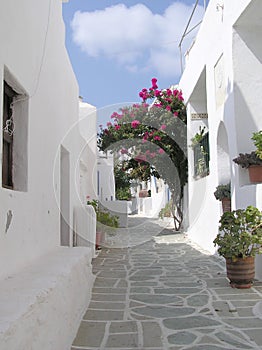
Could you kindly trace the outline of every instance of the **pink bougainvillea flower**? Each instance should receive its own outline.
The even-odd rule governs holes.
[[[107,122],[107,126],[109,127],[113,125],[112,124],[111,122]]]
[[[120,129],[121,126],[118,124],[117,123],[114,127],[114,128],[116,131]]]
[[[177,98],[181,101],[185,100],[184,99],[182,95],[182,94],[181,90],[177,96]]]
[[[171,96],[172,95],[172,91],[169,89],[166,90],[167,96]]]
[[[178,112],[175,112],[173,113],[175,118],[176,117],[178,116]]]
[[[159,149],[158,152],[160,154],[164,154],[166,152],[162,149]]]
[[[157,153],[153,152],[150,154],[150,158],[155,158],[156,154]]]
[[[140,91],[139,96],[140,97],[145,101],[149,96],[148,91],[146,88],[145,88],[144,88]]]
[[[147,161],[147,159],[145,155],[141,154],[136,157],[134,159],[140,163],[146,161]]]
[[[179,92],[176,88],[173,92],[173,96],[177,97],[176,96],[180,93]]]
[[[113,112],[111,116],[111,119],[117,118],[115,117],[119,114],[117,112]]]
[[[166,106],[166,110],[171,111],[171,106],[167,105],[169,106]]]
[[[155,137],[154,135],[154,140],[159,141],[161,141],[161,137],[157,135]]]
[[[128,150],[124,148],[120,150],[121,154],[127,154],[128,152]]]
[[[167,126],[164,124],[160,126],[160,130],[165,130]]]
[[[161,91],[156,89],[154,92],[154,96],[157,97],[161,96]]]
[[[157,79],[156,78],[152,78],[151,80],[152,84],[152,87],[154,90],[158,88],[157,83]]]
[[[140,121],[136,120],[133,120],[131,123],[131,127],[133,128],[137,128],[140,124]]]

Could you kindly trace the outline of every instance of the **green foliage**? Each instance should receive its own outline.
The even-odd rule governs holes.
[[[216,192],[215,190],[214,195],[216,199],[221,201],[224,198],[231,198],[231,187],[229,182],[228,184],[224,185],[218,185],[216,188]]]
[[[107,128],[102,128],[98,134],[98,146],[100,150],[105,151],[109,150],[115,152],[130,150],[128,158],[124,161],[123,168],[128,172],[130,179],[137,179],[145,181],[149,180],[151,176],[160,177],[167,183],[172,193],[172,198],[177,209],[177,216],[174,217],[177,223],[179,228],[182,223],[183,217],[182,207],[183,189],[188,180],[187,147],[187,126],[186,107],[184,103],[181,91],[174,89],[157,90],[156,79],[152,79],[152,86],[149,90],[143,89],[139,94],[143,101],[141,104],[136,104],[120,109],[120,113],[114,112],[112,116],[113,123],[107,123]],[[154,101],[150,106],[145,103],[148,99]]]
[[[243,168],[247,168],[252,165],[258,165],[262,166],[262,130],[261,130],[257,132],[254,132],[252,138],[251,138],[254,142],[255,147],[256,145],[256,150],[251,152],[252,153],[240,153],[239,156],[232,160],[237,164],[239,165]]]
[[[97,218],[97,222],[106,226],[112,227],[115,228],[119,227],[119,220],[117,216],[111,214],[107,211],[103,209],[100,208],[97,200],[90,200],[92,201],[87,201],[88,206],[89,205],[92,205],[95,210]]]
[[[249,206],[245,209],[240,209],[230,212],[226,212],[221,216],[219,229],[221,232],[217,236],[213,242],[216,245],[218,245],[218,253],[225,258],[232,258],[233,261],[239,258],[245,258],[248,256],[255,256],[255,254],[262,253],[262,213],[256,208],[252,206]]]
[[[206,129],[205,125],[204,127],[199,126],[199,133],[196,133],[192,139],[191,137],[191,147],[193,147],[200,143],[202,141],[205,134],[205,129]]]
[[[119,200],[130,200],[131,196],[131,193],[130,188],[120,188],[116,189],[116,199]]]
[[[159,214],[159,218],[164,219],[164,217],[172,217],[172,210],[173,204],[172,206],[172,201],[169,201],[165,206],[165,207],[160,210]]]
[[[240,153],[239,156],[237,158],[233,159],[234,162],[239,165],[243,168],[247,168],[251,166],[252,165],[262,165],[262,159],[258,157],[257,153],[254,151],[250,153],[244,153],[246,154]]]
[[[97,221],[101,224],[112,227],[117,228],[119,226],[118,217],[114,215],[110,214],[110,213],[105,211],[99,210],[97,213]]]
[[[131,179],[128,173],[124,170],[123,165],[119,163],[115,165],[114,170],[115,179],[116,199],[119,200],[129,200],[131,197],[130,185]]]
[[[256,152],[257,156],[262,160],[262,130],[261,130],[257,132],[254,132],[252,138],[251,138],[254,142],[254,144],[256,147],[257,148],[255,152]]]

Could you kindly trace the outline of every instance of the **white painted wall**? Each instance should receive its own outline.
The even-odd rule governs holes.
[[[221,212],[221,203],[215,199],[213,193],[217,185],[226,182],[231,177],[232,191],[232,208],[243,208],[250,204],[262,208],[261,184],[257,185],[250,185],[247,173],[231,161],[241,152],[248,152],[254,149],[251,138],[252,133],[262,129],[261,107],[260,98],[262,91],[261,75],[262,71],[262,45],[259,38],[262,28],[261,20],[262,4],[260,0],[237,0],[225,1],[221,3],[225,7],[217,9],[218,1],[210,0],[205,16],[194,44],[188,54],[186,66],[179,85],[182,90],[188,104],[188,136],[189,142],[201,122],[191,120],[191,112],[208,113],[208,124],[211,156],[210,163],[210,176],[197,180],[193,178],[193,157],[192,150],[188,148],[189,166],[189,177],[188,190],[189,222],[188,233],[191,238],[209,251],[214,252],[213,242],[218,230],[218,223]]]
[[[113,155],[108,152],[106,154],[102,152],[98,152],[97,174],[97,183],[98,189],[97,193],[99,201],[103,202],[104,201],[111,201],[115,200],[115,189],[114,166],[114,162]]]
[[[79,127],[80,133],[84,140],[82,151],[80,155],[80,169],[81,185],[82,187],[80,192],[82,195],[81,201],[86,204],[86,196],[89,196],[91,198],[96,198],[97,194],[97,112],[95,107],[87,103],[80,99],[79,106]]]
[[[75,334],[80,315],[87,306],[89,300],[88,293],[80,288],[91,288],[93,282],[91,269],[86,269],[91,260],[91,249],[83,248],[85,253],[78,257],[74,256],[74,263],[67,265],[68,271],[63,270],[64,261],[70,261],[74,248],[60,248],[60,214],[61,198],[70,201],[64,205],[69,232],[68,241],[72,246],[73,232],[73,216],[74,208],[81,204],[79,159],[84,141],[79,132],[78,86],[65,47],[65,31],[62,16],[62,0],[39,1],[31,0],[8,0],[0,3],[0,96],[3,96],[3,83],[4,78],[21,96],[22,100],[15,105],[15,114],[24,108],[24,113],[28,113],[21,124],[17,123],[14,136],[21,148],[21,161],[15,153],[15,169],[19,175],[15,176],[16,190],[0,188],[1,209],[0,214],[0,282],[3,289],[9,279],[18,284],[8,293],[9,303],[7,304],[0,293],[1,321],[6,320],[10,326],[20,319],[11,313],[13,302],[18,297],[17,292],[21,289],[19,273],[26,274],[25,287],[29,295],[45,295],[45,302],[41,304],[41,298],[36,298],[34,308],[42,310],[44,317],[51,321],[56,319],[55,332],[49,332],[52,322],[40,325],[42,321],[38,318],[39,328],[35,326],[35,332],[28,332],[26,323],[21,322],[16,330],[12,330],[12,343],[5,343],[4,330],[0,331],[0,348],[16,350],[36,349],[68,349]],[[45,257],[50,255],[52,262],[56,267],[54,275],[46,273],[36,291],[33,284],[34,277],[38,272],[41,277]],[[64,298],[78,301],[65,305],[56,301]],[[0,122],[2,126],[3,99],[0,98]],[[52,293],[46,295],[44,290],[54,282]],[[24,297],[23,307],[30,309],[29,298]],[[35,316],[32,312],[27,320],[36,326],[36,322],[32,321]],[[48,333],[49,344],[42,342]],[[0,158],[2,158],[2,142],[0,142]],[[45,269],[52,270],[52,263]],[[62,259],[55,260],[57,253]],[[67,161],[61,166],[61,159]],[[64,280],[59,283],[62,274]],[[74,270],[78,274],[72,276]],[[21,342],[27,338],[27,343]]]
[[[0,258],[1,268],[0,277],[7,276],[47,251],[60,244],[60,224],[59,209],[60,187],[60,143],[69,152],[71,168],[70,179],[75,179],[75,166],[78,149],[77,134],[74,130],[69,137],[64,138],[71,126],[78,118],[78,87],[64,45],[64,25],[62,21],[61,10],[62,3],[58,0],[51,0],[49,14],[49,2],[43,2],[37,3],[32,0],[25,0],[18,2],[12,1],[1,3],[0,40],[1,44],[0,61],[0,77],[1,81],[6,77],[18,82],[29,95],[28,128],[28,168],[27,191],[11,191],[0,187],[1,202],[0,225],[2,234],[0,238]],[[12,211],[12,218],[8,231],[5,232],[7,213]],[[71,204],[77,201],[77,196],[74,186],[71,186]],[[2,126],[2,100],[1,98],[0,112]],[[0,96],[4,92],[0,84]],[[17,127],[16,134],[20,133]],[[0,148],[2,153],[2,142]]]

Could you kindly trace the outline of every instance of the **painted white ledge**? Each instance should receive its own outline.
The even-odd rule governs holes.
[[[60,247],[35,261],[34,264],[19,272],[19,274],[13,275],[6,279],[0,281],[0,350],[38,350],[42,349],[47,350],[69,350],[76,333],[82,317],[90,301],[92,288],[94,280],[91,267],[92,251],[90,248],[72,248]]]

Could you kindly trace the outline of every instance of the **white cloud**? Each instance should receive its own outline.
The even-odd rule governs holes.
[[[192,6],[188,6],[180,2],[175,2],[165,10],[164,14],[154,14],[144,4],[138,4],[128,8],[125,4],[120,4],[97,11],[91,12],[76,12],[72,21],[71,25],[73,32],[73,40],[86,54],[92,57],[98,57],[102,56],[111,59],[125,66],[128,71],[156,70],[159,74],[175,76],[179,73],[179,60],[178,43],[184,30],[192,10]],[[202,18],[203,10],[200,6],[197,11],[191,26],[198,22]]]

